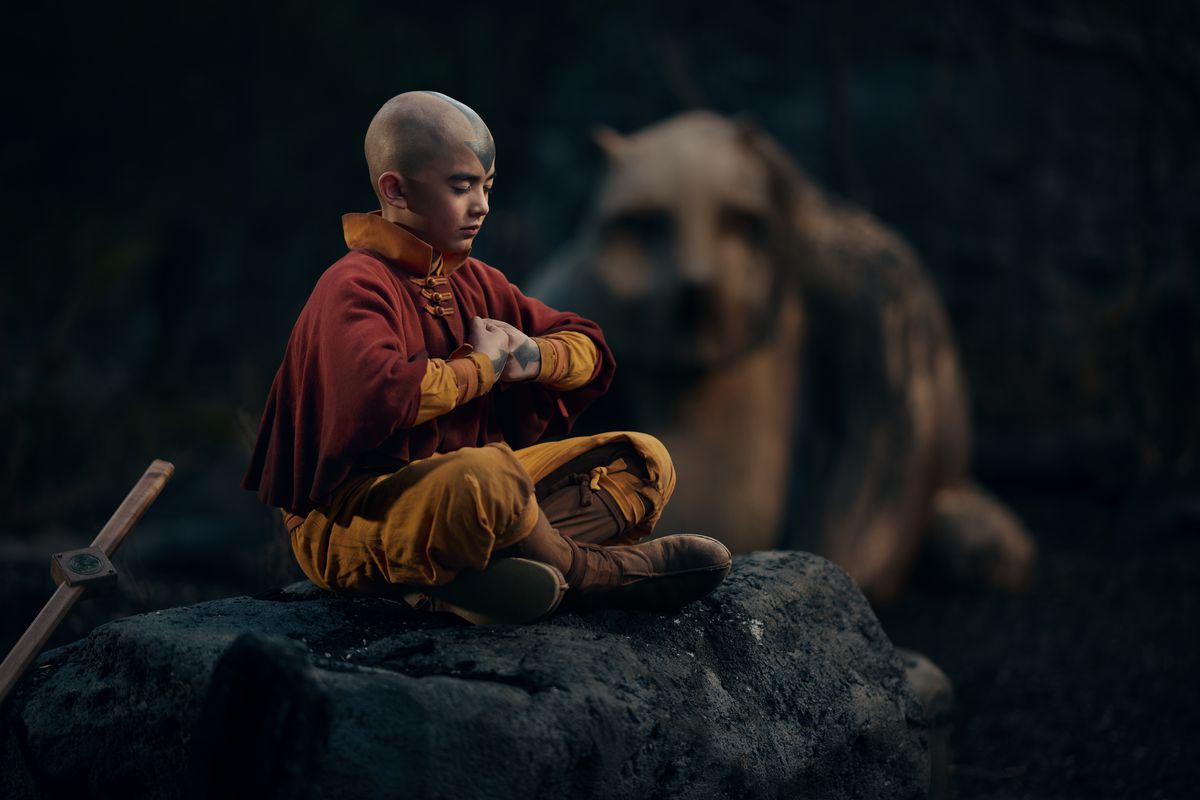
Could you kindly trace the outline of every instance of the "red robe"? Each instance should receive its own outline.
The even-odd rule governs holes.
[[[429,269],[362,249],[350,252],[323,273],[295,324],[267,400],[250,464],[242,485],[268,504],[302,515],[329,502],[332,492],[353,473],[390,473],[419,458],[502,440],[516,449],[568,432],[582,410],[608,390],[616,364],[598,325],[573,313],[557,311],[523,294],[500,271],[469,257],[436,289],[453,295],[440,303],[455,310],[444,317],[426,313],[427,298],[410,278]],[[464,327],[474,315],[508,322],[532,337],[558,331],[579,331],[596,344],[598,362],[590,382],[575,390],[559,392],[539,383],[498,383],[489,393],[414,427],[420,402],[420,387],[429,357],[447,359],[465,341]]]

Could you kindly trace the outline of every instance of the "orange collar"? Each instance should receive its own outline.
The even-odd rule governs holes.
[[[348,248],[370,250],[401,266],[407,271],[419,276],[434,275],[448,275],[464,263],[470,251],[454,254],[444,254],[434,251],[430,245],[400,226],[383,219],[380,210],[367,213],[349,213],[342,216],[345,242]]]

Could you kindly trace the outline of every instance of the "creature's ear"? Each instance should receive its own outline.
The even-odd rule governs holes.
[[[804,253],[809,236],[808,227],[819,198],[814,186],[790,155],[776,140],[764,131],[747,114],[743,113],[733,117],[741,143],[767,166],[770,178],[769,183],[772,204],[777,211],[775,231],[785,252],[792,254],[786,273],[790,279],[796,279],[801,268],[799,254]]]
[[[738,129],[739,137],[743,144],[765,162],[770,171],[774,200],[785,214],[794,219],[796,213],[801,212],[811,185],[802,170],[780,144],[758,126],[748,113],[740,112],[732,118]]]
[[[624,154],[628,145],[628,139],[611,128],[606,126],[597,126],[592,132],[592,138],[595,143],[610,161],[618,161]]]
[[[730,117],[744,138],[749,138],[760,134],[762,131],[751,113],[744,111],[740,111]]]
[[[733,116],[733,122],[737,126],[740,138],[744,145],[754,152],[765,161],[775,175],[787,183],[799,182],[804,180],[803,172],[781,146],[761,128],[748,112],[740,112]]]

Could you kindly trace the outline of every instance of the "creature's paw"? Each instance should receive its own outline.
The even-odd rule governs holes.
[[[934,497],[927,542],[927,557],[930,570],[953,582],[963,585],[1018,591],[1026,587],[1031,579],[1036,559],[1036,545],[1020,520],[1000,501],[976,485],[965,484],[940,490]]]

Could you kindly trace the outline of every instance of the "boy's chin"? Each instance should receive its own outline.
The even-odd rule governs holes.
[[[462,235],[449,242],[445,252],[452,253],[463,253],[469,251],[472,247],[475,241],[476,235]]]

